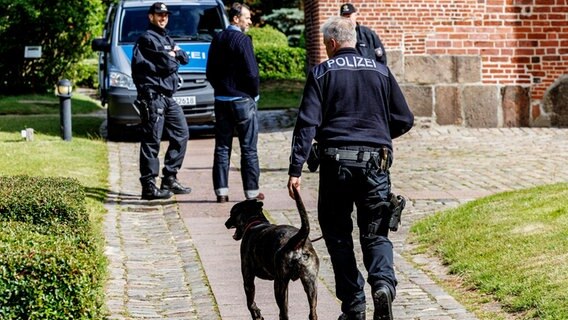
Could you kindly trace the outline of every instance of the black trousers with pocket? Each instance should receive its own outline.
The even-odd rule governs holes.
[[[363,255],[363,262],[368,274],[367,282],[371,285],[372,292],[382,285],[386,285],[394,297],[397,282],[393,266],[393,246],[388,237],[390,214],[380,212],[381,208],[378,203],[386,201],[391,190],[389,172],[376,169],[369,169],[359,166],[353,166],[354,162],[346,161],[338,161],[323,158],[321,162],[318,207],[318,219],[334,270],[336,286],[336,296],[342,301],[341,312],[348,313],[364,311],[366,306],[364,289],[365,281],[357,266],[352,235],[353,229],[353,221],[352,216],[354,204],[357,208],[356,221],[360,234],[359,238]],[[368,236],[368,230],[369,222],[378,217],[379,230],[375,236]],[[370,147],[369,151],[378,151]]]
[[[156,95],[150,99],[146,100],[148,111],[145,116],[142,116],[142,130],[140,150],[140,181],[144,185],[150,182],[154,182],[159,173],[160,164],[159,157],[160,145],[164,129],[167,133],[169,144],[164,157],[164,166],[162,170],[163,176],[175,176],[181,167],[184,160],[189,136],[188,126],[182,109],[173,98],[162,95]]]

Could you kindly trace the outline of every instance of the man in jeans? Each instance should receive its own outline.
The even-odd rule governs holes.
[[[259,164],[257,152],[258,129],[257,108],[257,102],[259,95],[259,72],[251,40],[245,33],[252,23],[250,11],[247,6],[239,3],[234,3],[229,10],[230,27],[216,35],[211,44],[207,63],[206,74],[215,91],[215,147],[213,169],[213,176],[214,190],[219,203],[227,202],[229,193],[228,180],[233,137],[236,128],[241,150],[241,176],[246,199],[263,199],[264,195],[259,192]]]

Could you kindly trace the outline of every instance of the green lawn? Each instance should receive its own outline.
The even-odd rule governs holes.
[[[260,110],[275,109],[281,109],[298,108],[300,104],[305,81],[292,80],[284,81],[269,80],[267,81],[262,81],[260,85],[260,91],[259,108]]]
[[[103,119],[98,117],[72,117],[72,124],[73,133],[72,141],[65,141],[61,139],[59,117],[51,115],[43,116],[0,116],[0,155],[0,166],[2,175],[17,175],[70,177],[77,178],[87,189],[93,191],[89,194],[98,201],[89,204],[97,211],[103,211],[102,202],[108,187],[107,179],[108,175],[107,150],[105,141],[99,136],[98,131]],[[20,131],[26,128],[34,128],[34,141],[27,141],[21,137]]]
[[[0,115],[20,115],[43,114],[59,114],[60,110],[60,101],[59,97],[51,94],[45,95],[34,95],[12,96],[0,96]],[[81,114],[93,112],[101,109],[100,105],[95,101],[84,95],[74,92],[72,96],[71,107],[72,114]]]
[[[419,243],[417,252],[426,252],[438,255],[449,268],[450,272],[460,277],[468,289],[474,289],[499,301],[505,311],[515,315],[517,319],[568,319],[568,216],[568,184],[559,184],[518,191],[499,194],[468,203],[458,208],[438,213],[421,221],[412,227],[412,241]],[[480,305],[486,297],[478,294],[479,299],[471,299],[471,293],[461,297],[468,301],[472,309],[479,311],[481,319],[496,319],[495,314],[483,311]]]

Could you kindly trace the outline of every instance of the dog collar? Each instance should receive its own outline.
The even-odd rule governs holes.
[[[250,229],[261,224],[263,224],[263,221],[259,220],[253,220],[246,225],[244,230],[243,233],[244,234]]]

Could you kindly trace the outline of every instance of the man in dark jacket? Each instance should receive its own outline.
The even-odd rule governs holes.
[[[351,19],[356,25],[357,40],[356,47],[359,54],[365,57],[376,60],[386,65],[387,63],[387,56],[383,45],[378,35],[371,29],[357,22],[357,9],[350,3],[345,3],[340,8],[340,15]]]
[[[137,41],[133,49],[132,68],[132,76],[137,89],[138,96],[135,103],[140,113],[142,120],[142,133],[140,151],[140,181],[142,185],[142,199],[168,199],[174,194],[186,194],[191,192],[190,188],[182,186],[176,178],[177,173],[184,160],[189,135],[187,123],[182,109],[171,96],[176,92],[179,79],[177,72],[180,64],[187,64],[189,60],[187,53],[178,46],[167,34],[165,29],[170,12],[164,3],[156,2],[149,8],[148,15],[150,23],[148,29]],[[165,155],[162,180],[160,190],[156,187],[155,180],[159,173],[160,162],[158,158],[162,133],[165,127],[169,138],[169,145]]]
[[[402,210],[403,206],[395,202],[400,198],[391,194],[389,168],[392,162],[392,139],[400,136],[412,128],[414,119],[398,84],[388,67],[374,60],[359,55],[355,49],[356,39],[355,25],[349,18],[331,17],[322,27],[324,43],[329,59],[318,65],[309,73],[292,138],[288,187],[290,195],[294,199],[293,187],[300,188],[302,168],[308,157],[313,139],[317,140],[320,163],[320,175],[318,205],[318,219],[334,270],[337,296],[342,303],[340,320],[365,320],[366,303],[364,289],[364,278],[357,268],[352,239],[353,223],[351,216],[355,203],[364,264],[368,272],[367,282],[371,285],[374,305],[374,320],[392,319],[391,303],[395,296],[396,280],[393,265],[393,248],[388,236],[389,227],[396,208]]]
[[[259,95],[259,72],[251,40],[245,33],[252,23],[250,10],[247,6],[239,3],[234,3],[228,12],[230,27],[216,35],[210,46],[206,71],[207,78],[214,88],[215,102],[215,144],[213,170],[213,177],[214,191],[220,203],[228,201],[229,190],[228,179],[233,137],[234,131],[238,134],[241,151],[241,176],[246,199],[263,199],[264,195],[259,192],[259,178],[260,172],[257,151],[258,130],[257,107],[257,102]]]

